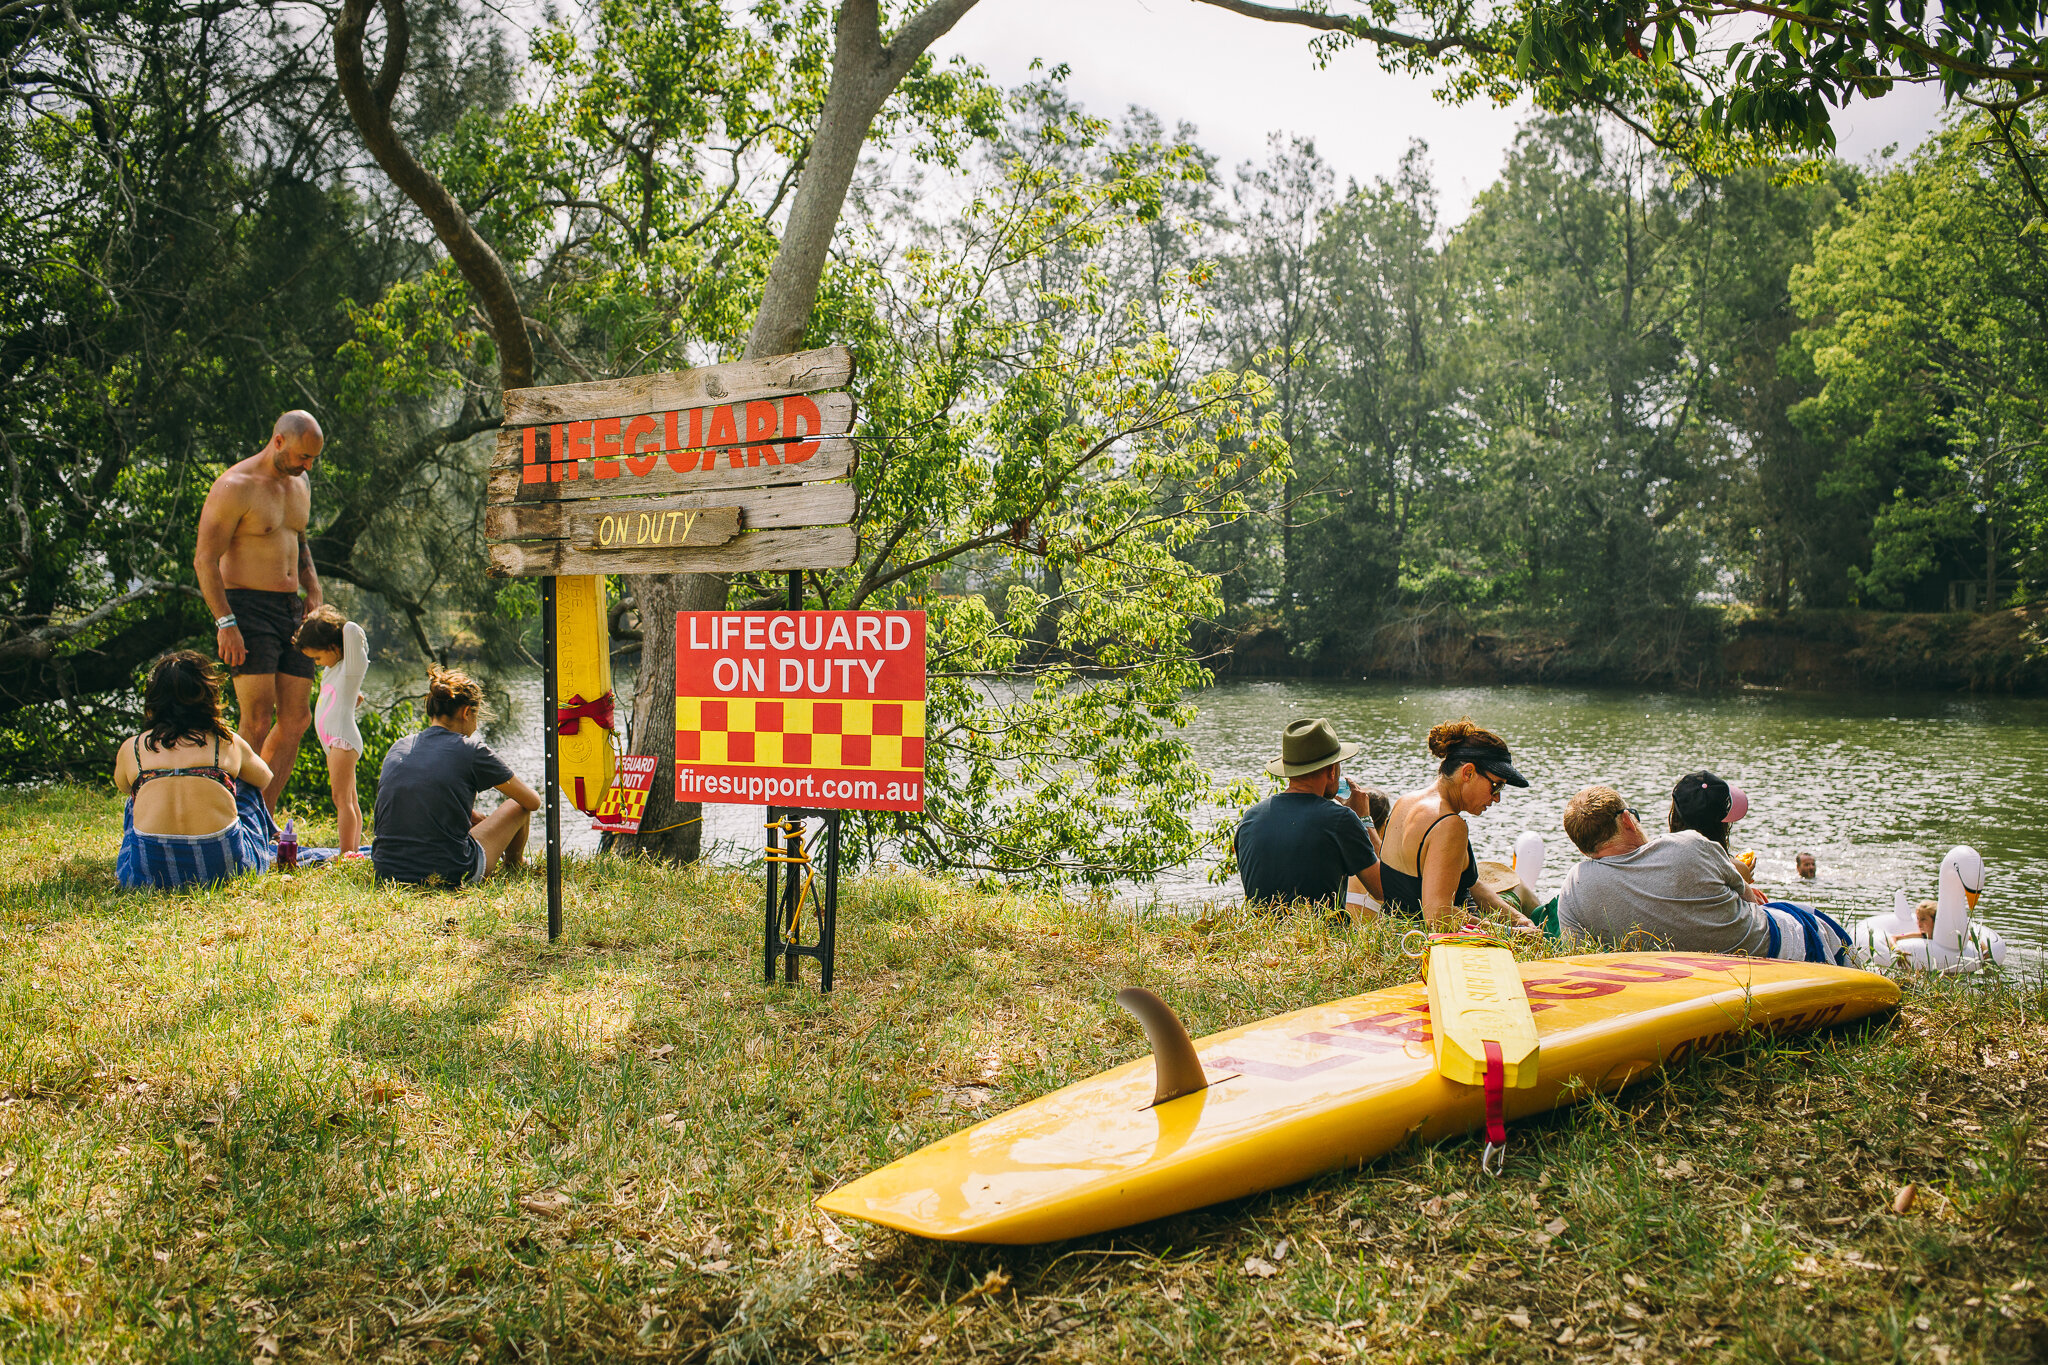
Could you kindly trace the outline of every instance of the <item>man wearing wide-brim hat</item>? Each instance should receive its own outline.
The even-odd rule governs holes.
[[[1381,894],[1379,867],[1367,830],[1356,814],[1336,800],[1342,763],[1356,755],[1360,745],[1340,741],[1327,719],[1294,720],[1282,732],[1279,758],[1267,765],[1266,772],[1286,780],[1287,787],[1244,812],[1233,840],[1246,903],[1283,904],[1305,901],[1318,908],[1333,910],[1343,907],[1349,878],[1357,875],[1376,900]]]

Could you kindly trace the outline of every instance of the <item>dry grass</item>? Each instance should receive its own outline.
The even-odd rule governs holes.
[[[2041,1105],[2047,998],[2039,983],[1916,984],[1895,1023],[1756,1046],[1514,1130],[1506,1179],[1482,1181],[1470,1144],[1406,1151],[1369,1168],[1100,1238],[1029,1249],[937,1245],[817,1215],[813,1194],[968,1121],[1143,1052],[1142,1033],[1109,999],[1133,980],[1161,989],[1198,1033],[1402,979],[1408,972],[1382,936],[1224,915],[1206,925],[997,896],[899,875],[854,881],[845,899],[840,992],[764,988],[758,980],[758,879],[598,862],[572,867],[564,943],[546,945],[534,881],[438,896],[376,890],[363,867],[322,869],[191,896],[123,897],[111,885],[119,807],[101,793],[67,789],[0,798],[0,1359],[33,1360],[1218,1360],[2037,1360],[2048,1354]]]

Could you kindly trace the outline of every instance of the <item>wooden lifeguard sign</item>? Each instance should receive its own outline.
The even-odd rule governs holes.
[[[566,780],[579,810],[597,812],[611,783],[615,702],[611,689],[602,575],[790,571],[792,598],[799,592],[797,570],[848,567],[855,559],[851,471],[853,402],[841,389],[852,376],[848,349],[837,347],[631,378],[505,391],[505,417],[490,475],[486,523],[491,575],[542,578],[546,830],[550,940],[561,932],[561,798]],[[565,677],[575,693],[566,705],[559,698]],[[564,607],[574,612],[574,621],[557,620]]]

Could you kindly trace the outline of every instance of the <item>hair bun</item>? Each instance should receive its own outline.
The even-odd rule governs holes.
[[[484,699],[483,688],[464,672],[430,664],[427,703],[428,718],[454,718],[460,711],[473,706],[482,709]]]
[[[1432,755],[1440,759],[1445,757],[1458,745],[1483,736],[1479,742],[1490,741],[1497,746],[1499,741],[1472,721],[1468,715],[1453,721],[1438,724],[1431,729],[1428,736],[1428,747]]]

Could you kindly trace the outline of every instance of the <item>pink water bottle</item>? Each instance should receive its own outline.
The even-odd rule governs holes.
[[[296,869],[299,849],[295,829],[295,820],[288,819],[287,824],[277,840],[276,867],[279,872]]]

